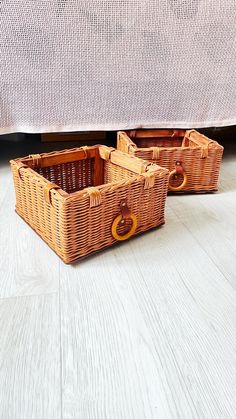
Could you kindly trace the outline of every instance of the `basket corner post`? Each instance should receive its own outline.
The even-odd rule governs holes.
[[[118,131],[117,134],[117,150],[118,150],[125,153],[129,153],[129,146],[131,142],[130,142],[129,138],[125,132],[123,131]]]

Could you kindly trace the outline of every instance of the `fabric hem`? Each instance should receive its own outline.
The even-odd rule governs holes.
[[[59,126],[61,125],[42,126],[38,127],[24,124],[21,124],[10,127],[4,127],[0,128],[0,135],[18,133],[38,134],[42,133],[65,132],[92,131],[117,131],[121,130],[142,129],[168,128],[183,129],[202,128],[221,127],[225,127],[229,126],[236,125],[236,119],[206,121],[161,121],[141,123],[140,122],[127,124],[118,123],[110,124],[78,124]]]

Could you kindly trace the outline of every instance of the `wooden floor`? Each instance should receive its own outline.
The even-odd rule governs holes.
[[[236,307],[235,303],[236,277],[236,145],[227,145],[218,194],[207,195],[169,196],[167,204],[165,226],[98,254],[73,266],[64,265],[48,247],[14,212],[14,193],[7,160],[15,153],[13,144],[9,144],[9,152],[2,153],[0,175],[0,419],[138,419],[232,419],[236,417]],[[18,155],[28,154],[27,147],[22,148],[18,145]]]

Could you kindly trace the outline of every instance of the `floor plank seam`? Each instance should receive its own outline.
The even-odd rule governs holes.
[[[8,296],[10,297],[0,297],[0,301],[16,299],[24,298],[38,297],[42,297],[50,295],[57,295],[58,293],[58,291],[54,292],[50,292],[35,294],[18,295]]]
[[[177,215],[173,208],[171,208],[174,214],[178,220],[188,232],[194,239],[200,247],[201,249],[207,256],[214,265],[218,271],[224,278],[227,282],[228,285],[234,290],[234,289],[228,278],[225,276],[224,272],[222,272],[220,268],[216,263],[215,261],[211,256],[205,249],[201,242],[198,239],[192,232],[188,227],[180,218],[178,214]]]
[[[182,382],[182,388],[185,395],[188,401],[189,405],[189,408],[193,410],[196,415],[195,417],[198,419],[201,419],[198,415],[194,401],[183,379]],[[140,275],[140,277],[145,285],[147,294],[148,294],[150,298],[150,302],[152,300],[152,296],[149,289],[148,285],[144,276],[138,260],[134,251],[131,246],[131,251],[136,262],[136,266]],[[167,345],[172,354],[176,370],[177,373],[180,378],[184,378],[183,377],[182,373],[175,356],[171,341],[168,337],[169,336],[165,335]],[[177,271],[178,274],[181,280],[182,282],[183,280],[181,274]],[[143,319],[147,327],[149,326],[146,322],[145,318]],[[189,402],[189,400],[192,404],[192,406]],[[190,294],[192,298],[192,294],[190,293]],[[159,320],[161,324],[161,320],[159,319]],[[141,306],[140,309],[142,311]]]

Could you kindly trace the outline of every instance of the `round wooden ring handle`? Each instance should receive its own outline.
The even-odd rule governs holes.
[[[171,178],[176,174],[176,170],[174,170],[170,172],[169,179],[169,190],[172,191],[179,191],[183,189],[186,185],[187,181],[187,176],[186,172],[184,172],[182,173],[183,177],[183,181],[180,185],[175,187],[171,185]]]
[[[113,222],[111,231],[114,238],[119,241],[123,241],[129,239],[134,233],[137,227],[137,217],[133,214],[131,212],[130,217],[131,221],[132,219],[132,224],[131,228],[127,233],[123,235],[119,235],[117,232],[117,227],[120,222],[122,219],[123,218],[122,215],[118,215]]]

